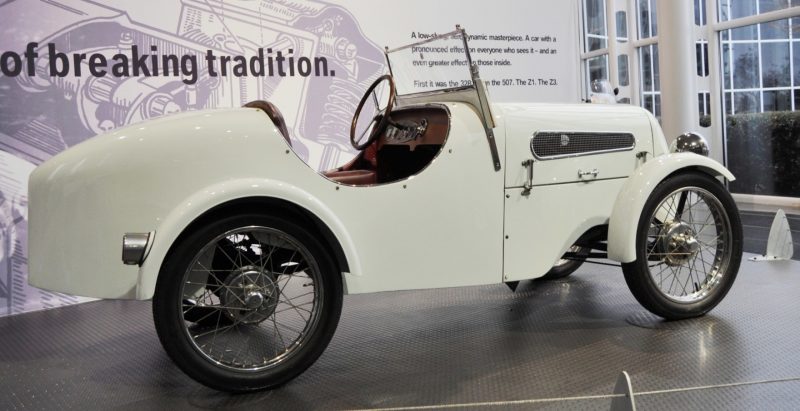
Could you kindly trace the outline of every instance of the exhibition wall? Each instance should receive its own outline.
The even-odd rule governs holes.
[[[387,69],[382,47],[403,45],[453,30],[460,23],[470,36],[470,47],[494,101],[578,102],[584,94],[580,69],[580,2],[495,0],[489,14],[480,2],[407,0],[402,2],[269,0],[171,0],[157,1],[117,0],[98,2],[79,0],[15,0],[0,2],[0,50],[3,54],[0,78],[0,269],[0,316],[80,302],[80,298],[35,289],[27,285],[27,178],[34,167],[55,154],[104,132],[163,115],[184,111],[240,106],[250,101],[262,99],[273,101],[286,117],[296,152],[318,171],[337,166],[354,156],[346,134],[356,105],[364,90]],[[285,67],[276,66],[282,56]]]

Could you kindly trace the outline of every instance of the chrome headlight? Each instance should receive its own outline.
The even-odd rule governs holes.
[[[709,155],[709,150],[707,142],[705,138],[699,134],[694,132],[687,132],[677,137],[670,145],[670,152],[676,153],[679,152],[692,152],[700,155],[707,156]]]

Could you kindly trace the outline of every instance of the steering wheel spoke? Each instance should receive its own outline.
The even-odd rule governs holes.
[[[390,114],[394,104],[396,95],[394,82],[391,76],[387,74],[377,79],[367,90],[361,100],[357,108],[351,123],[350,136],[351,143],[354,148],[358,150],[363,150],[373,143],[385,130],[391,122]],[[389,88],[389,98],[386,107],[378,111],[378,112],[367,125],[367,127],[356,138],[358,121],[365,105],[377,87],[384,81],[388,82]],[[362,144],[362,141],[367,133],[369,133],[368,138]]]

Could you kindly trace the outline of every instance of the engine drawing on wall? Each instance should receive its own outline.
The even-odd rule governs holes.
[[[513,290],[521,280],[563,278],[587,261],[603,258],[618,262],[632,294],[646,309],[668,320],[702,316],[721,302],[735,280],[742,254],[742,229],[735,203],[723,183],[735,178],[725,167],[707,157],[702,139],[670,149],[656,119],[643,108],[623,105],[492,103],[469,52],[466,33],[459,26],[455,31],[385,52],[388,70],[367,88],[353,113],[348,135],[358,155],[347,164],[320,172],[307,165],[295,150],[286,120],[276,105],[259,99],[239,108],[178,114],[108,132],[47,160],[32,173],[29,186],[30,284],[44,289],[99,298],[153,300],[153,319],[162,345],[174,362],[192,378],[220,390],[247,391],[280,386],[306,370],[323,353],[337,326],[345,294],[505,283]],[[202,141],[191,151],[184,150],[189,141]]]
[[[279,103],[289,123],[292,143],[298,155],[311,165],[320,169],[335,167],[356,153],[347,142],[347,117],[354,109],[363,90],[383,72],[384,64],[381,50],[364,36],[353,17],[341,7],[318,1],[178,0],[158,6],[180,8],[180,17],[171,33],[131,20],[126,13],[92,2],[79,0],[12,2],[0,5],[0,21],[4,27],[15,27],[10,35],[0,40],[3,50],[23,49],[28,41],[37,41],[40,47],[35,76],[0,77],[0,148],[11,157],[36,165],[65,149],[101,133],[168,114],[213,108],[238,107],[249,101],[267,99]],[[198,56],[197,82],[185,85],[181,77],[105,77],[80,76],[52,77],[48,71],[47,43],[52,43],[61,53],[98,53],[108,58],[117,53],[129,53],[133,45],[147,52],[153,45],[160,52]],[[323,77],[210,77],[201,56],[207,49],[222,54],[253,55],[259,47],[311,57],[324,56],[337,76]],[[12,274],[0,276],[0,315],[51,306],[47,301],[74,303],[75,298],[28,289],[25,280],[25,255],[13,265],[9,259],[14,247],[3,249],[4,266],[21,265]],[[18,168],[2,173],[4,197],[11,198],[17,195],[5,189],[27,180],[27,171]],[[23,235],[26,230],[25,217],[14,219],[4,213],[2,224]],[[84,60],[82,72],[89,71]],[[12,287],[15,282],[26,287]]]

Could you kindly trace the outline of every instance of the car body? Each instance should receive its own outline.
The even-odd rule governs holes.
[[[111,131],[74,147],[41,164],[30,177],[29,280],[33,286],[90,297],[146,300],[154,297],[167,259],[192,230],[226,215],[255,210],[303,224],[334,260],[345,294],[505,283],[542,277],[589,234],[610,260],[629,265],[637,260],[637,224],[653,191],[666,179],[683,172],[700,173],[723,181],[735,179],[720,163],[691,152],[671,152],[655,118],[642,108],[624,105],[508,103],[491,103],[475,68],[470,73],[473,83],[466,87],[398,96],[390,115],[419,126],[424,118],[427,129],[418,133],[383,134],[374,143],[382,152],[401,145],[405,153],[415,153],[435,127],[439,130],[428,158],[401,178],[352,183],[338,174],[365,174],[346,167],[320,174],[296,155],[270,108],[249,107],[182,113]],[[125,265],[120,258],[125,234],[134,258]],[[253,389],[274,386],[274,382],[258,385],[215,385],[222,389]],[[364,151],[349,166],[365,161]]]

